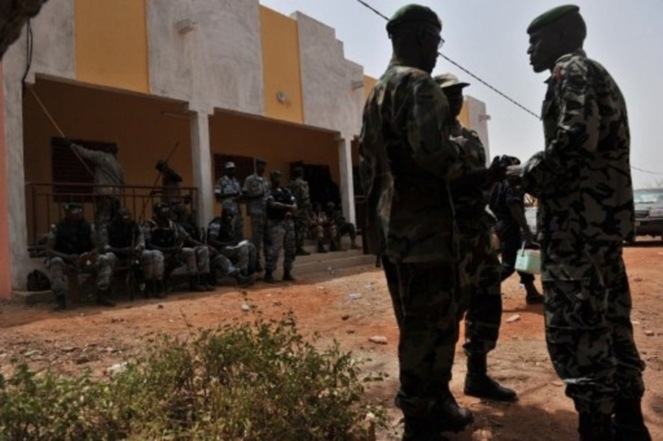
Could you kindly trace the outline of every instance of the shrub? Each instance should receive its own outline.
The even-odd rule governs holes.
[[[139,359],[126,365],[125,370],[105,380],[92,380],[88,371],[75,378],[59,378],[49,372],[37,375],[24,364],[17,364],[10,378],[0,377],[0,432],[8,439],[33,440],[199,439],[244,440],[361,440],[370,438],[364,419],[368,411],[377,416],[376,423],[383,427],[385,419],[382,411],[363,402],[365,382],[380,378],[359,378],[360,363],[341,351],[336,343],[322,351],[303,339],[291,317],[277,322],[258,321],[252,325],[234,325],[212,330],[195,331],[186,339],[163,336]]]

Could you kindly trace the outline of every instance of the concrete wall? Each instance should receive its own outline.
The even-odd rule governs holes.
[[[4,184],[0,188],[0,298],[9,298],[11,294],[11,273],[5,269],[11,267],[11,260],[9,226],[9,217],[7,193],[7,188]],[[0,182],[6,182],[7,172],[6,150],[5,135],[4,112],[0,112]],[[4,87],[0,87],[0,106],[4,107]],[[2,63],[0,63],[0,85],[3,84],[3,78],[4,76]]]
[[[151,94],[188,101],[193,109],[202,110],[212,114],[213,107],[260,115],[264,115],[263,88],[263,75],[259,9],[258,0],[151,0],[148,4],[148,30]],[[178,24],[191,24],[189,32],[178,32]]]
[[[467,109],[467,120],[463,122],[466,126],[477,132],[485,148],[487,161],[490,162],[492,158],[490,150],[488,131],[488,121],[490,117],[486,112],[486,104],[470,96],[465,97],[464,109]]]

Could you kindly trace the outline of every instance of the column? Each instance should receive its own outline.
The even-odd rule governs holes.
[[[9,216],[7,192],[7,184],[0,186],[0,298],[9,299],[11,296],[11,259],[9,225]],[[4,110],[0,114],[0,182],[7,183],[7,172],[6,149],[4,124],[5,120]],[[4,109],[4,78],[2,63],[0,61],[0,108]]]
[[[353,175],[352,162],[351,143],[343,138],[338,139],[339,159],[339,166],[341,182],[340,182],[342,205],[342,209],[346,219],[356,225],[356,218],[354,198],[354,192]]]
[[[190,127],[193,183],[198,189],[198,199],[196,203],[197,221],[199,227],[206,227],[208,223],[213,217],[214,197],[213,193],[212,162],[210,150],[209,121],[209,112],[194,111],[190,117]]]

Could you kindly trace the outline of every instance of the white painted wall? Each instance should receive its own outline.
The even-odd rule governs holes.
[[[186,101],[194,108],[218,108],[253,114],[264,115],[262,58],[259,7],[258,0],[151,0],[148,4],[148,33],[151,94]],[[193,25],[193,29],[185,33],[178,33],[177,23],[188,19]]]
[[[469,128],[477,132],[485,149],[487,162],[490,163],[492,159],[490,149],[488,131],[488,121],[490,117],[486,112],[486,107],[485,103],[470,96],[465,95],[465,104],[468,108],[469,124]]]

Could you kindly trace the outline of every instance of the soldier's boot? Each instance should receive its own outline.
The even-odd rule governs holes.
[[[442,437],[435,428],[435,424],[429,419],[412,417],[406,416],[404,420],[404,430],[402,438],[402,441],[442,441],[447,439]]]
[[[201,292],[207,291],[206,290],[205,286],[200,283],[200,280],[199,275],[190,275],[189,278],[189,285],[190,291]]]
[[[438,401],[435,405],[433,414],[436,418],[435,427],[438,432],[447,431],[458,432],[464,430],[466,426],[472,424],[474,420],[474,416],[469,409],[459,406],[449,388],[447,384],[442,387],[441,394]]]
[[[542,304],[544,301],[544,296],[540,293],[538,291],[533,281],[528,281],[523,283],[523,285],[526,291],[526,304],[531,305]]]
[[[292,276],[292,275],[290,270],[284,270],[284,272],[282,280],[285,281],[289,281],[293,282],[297,280]]]
[[[96,303],[99,305],[105,306],[112,307],[116,306],[115,301],[114,303],[111,299],[110,290],[108,289],[98,289],[97,292]]]
[[[512,402],[518,399],[516,392],[509,388],[504,387],[487,375],[487,354],[472,354],[467,356],[467,372],[464,387],[464,393],[471,396],[499,401]]]
[[[612,426],[611,415],[603,414],[593,414],[581,412],[579,415],[579,425],[578,430],[580,437],[580,441],[614,441],[613,430]]]
[[[271,270],[266,270],[263,278],[264,282],[269,283],[275,283],[275,278],[274,280],[273,274]]]
[[[298,246],[296,251],[296,255],[299,256],[307,256],[311,254],[305,250],[302,246]]]
[[[155,285],[155,281],[151,279],[149,280],[145,280],[145,287],[143,291],[143,294],[146,299],[148,299],[156,293]]]
[[[327,253],[327,251],[325,248],[322,240],[318,240],[317,245],[317,252],[320,253]]]
[[[613,423],[615,431],[615,441],[651,441],[652,439],[647,427],[646,427],[642,413],[640,398],[632,399],[618,398],[615,404],[615,411]]]
[[[54,293],[56,304],[54,308],[52,309],[55,311],[61,311],[66,310],[68,305],[67,306],[66,292],[64,291],[54,291]]]
[[[166,297],[166,288],[164,279],[154,280],[155,288],[155,293],[156,297],[161,299]]]
[[[211,273],[205,273],[198,276],[200,277],[200,281],[201,283],[207,291],[214,291],[216,290],[214,281],[212,276]]]

